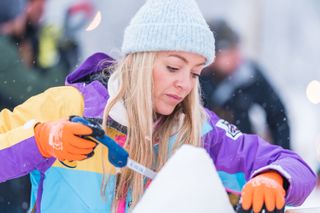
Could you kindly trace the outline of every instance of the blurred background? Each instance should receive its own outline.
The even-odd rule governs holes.
[[[290,135],[292,149],[301,155],[316,172],[320,167],[320,59],[320,1],[316,0],[223,0],[197,0],[199,6],[207,20],[224,18],[241,37],[241,50],[246,57],[253,59],[263,68],[265,75],[281,98],[286,108],[291,131]],[[145,0],[136,0],[132,1],[124,0],[111,1],[105,0],[46,0],[45,9],[41,22],[47,25],[51,25],[63,30],[66,26],[66,15],[72,6],[81,2],[89,3],[89,9],[84,9],[79,13],[72,13],[69,22],[67,35],[77,43],[77,59],[72,59],[72,63],[70,70],[77,66],[84,59],[95,52],[104,52],[116,58],[120,56],[120,50],[124,28],[128,25],[130,19]],[[254,121],[257,132],[262,134],[265,129],[265,116],[260,109],[251,112],[251,117]],[[305,203],[304,206],[319,206],[316,201],[320,199],[319,191],[315,191]]]

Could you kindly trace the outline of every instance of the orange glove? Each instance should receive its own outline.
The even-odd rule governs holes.
[[[259,175],[258,175],[250,180],[244,187],[241,194],[242,198],[242,207],[244,210],[248,210],[252,207],[253,212],[261,212],[264,204],[268,212],[272,212],[276,210],[280,210],[284,208],[285,202],[285,191],[283,187],[283,178],[278,172],[274,171],[268,171]]]
[[[68,121],[66,120],[62,120],[54,122],[48,122],[37,124],[34,130],[35,132],[35,139],[40,152],[44,157],[55,157],[61,161],[66,160],[71,161],[78,160],[82,160],[88,157],[89,154],[93,152],[93,150],[97,144],[95,142],[81,138],[80,136],[90,135],[92,133],[92,129],[82,124]]]

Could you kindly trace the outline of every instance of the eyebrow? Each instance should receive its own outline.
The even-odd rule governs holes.
[[[180,59],[186,63],[189,63],[189,61],[185,58],[179,55],[175,54],[171,54],[167,57],[176,57]],[[205,65],[205,61],[204,63],[200,63],[194,66],[198,66]]]

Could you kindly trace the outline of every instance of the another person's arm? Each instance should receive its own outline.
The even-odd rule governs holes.
[[[256,82],[258,90],[257,89],[256,99],[257,103],[265,110],[266,114],[266,119],[273,142],[275,144],[287,149],[291,149],[290,142],[290,129],[288,117],[285,107],[279,96],[275,90],[272,86],[260,71],[256,68],[259,72],[256,72]]]

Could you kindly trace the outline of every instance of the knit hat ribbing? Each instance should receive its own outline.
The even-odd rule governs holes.
[[[140,9],[132,19],[125,31],[122,47],[122,52],[125,54],[137,52],[154,51],[183,51],[195,53],[204,56],[207,60],[206,64],[211,64],[215,56],[214,37],[200,11],[197,4],[194,0],[148,0]]]

